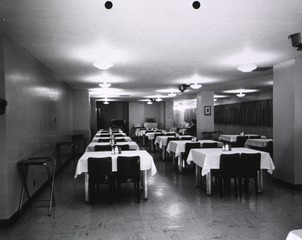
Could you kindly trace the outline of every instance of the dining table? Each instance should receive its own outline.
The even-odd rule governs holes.
[[[144,198],[147,199],[148,197],[148,175],[153,176],[156,174],[157,170],[152,156],[145,150],[134,150],[132,151],[123,151],[118,154],[114,154],[110,151],[86,152],[80,157],[77,164],[75,173],[74,178],[76,178],[83,173],[85,174],[84,188],[85,190],[85,201],[87,202],[89,201],[88,184],[89,180],[88,169],[88,158],[91,157],[97,158],[108,157],[112,157],[112,172],[117,172],[117,156],[140,156],[140,169],[143,175]]]
[[[266,148],[268,147],[268,143],[273,141],[273,139],[269,138],[265,138],[261,139],[247,139],[247,141],[245,143],[245,147],[251,147]]]
[[[177,141],[171,140],[167,146],[166,151],[169,153],[173,153],[173,166],[175,165],[175,161],[176,157],[178,159],[177,164],[179,172],[181,173],[183,168],[183,156],[182,156],[185,151],[185,144],[188,143],[195,142],[191,140],[175,140]],[[198,141],[201,145],[202,148],[203,143],[217,143],[219,148],[223,147],[223,143],[218,141],[212,140],[198,140],[197,143]]]
[[[129,148],[132,150],[139,150],[139,147],[137,143],[133,141],[129,142],[117,142],[114,144],[118,146],[125,145],[129,145]],[[105,142],[92,142],[87,146],[86,151],[94,151],[95,146],[97,145],[106,146],[110,145],[109,143]]]
[[[302,240],[302,229],[295,229],[297,230],[293,230],[288,233],[286,240]]]
[[[154,151],[154,142],[156,134],[163,134],[167,131],[163,130],[158,130],[151,132],[147,132],[145,133],[145,137],[148,138],[150,146],[151,153],[152,152]]]
[[[275,167],[271,157],[269,153],[262,151],[252,149],[248,148],[232,148],[231,151],[224,151],[220,148],[211,148],[205,149],[201,148],[199,149],[191,149],[188,156],[187,161],[188,165],[189,164],[194,161],[196,169],[195,170],[196,186],[198,186],[200,181],[200,176],[206,176],[206,194],[211,196],[211,169],[219,169],[220,165],[220,158],[221,154],[248,153],[260,153],[261,155],[260,163],[259,180],[259,191],[262,192],[263,190],[263,174],[262,172],[265,168],[271,175]]]
[[[155,138],[154,145],[158,144],[159,148],[161,149],[162,155],[162,159],[165,160],[165,155],[166,151],[167,141],[169,137],[174,137],[171,135],[160,135],[162,136],[158,136]],[[175,135],[173,136],[179,137],[179,140],[181,140],[181,138],[186,137],[192,137],[193,139],[193,136],[189,135],[179,135],[178,133],[174,133]],[[168,132],[165,134],[169,134]],[[172,133],[171,131],[170,134]]]
[[[253,137],[260,136],[256,134],[243,134],[245,135],[237,134],[221,134],[218,139],[220,141],[222,141],[230,143],[235,142],[237,141],[237,137],[240,136],[247,136],[248,138]],[[266,138],[265,136],[261,135],[260,138]]]
[[[92,142],[98,142],[99,139],[106,140],[108,140],[108,142],[110,141],[111,137],[107,136],[109,137],[97,137],[95,136],[92,140]],[[125,139],[126,142],[131,142],[132,140],[130,137],[126,136],[122,136],[120,137],[116,137],[113,139]]]
[[[97,137],[105,136],[109,136],[113,135],[113,136],[117,134],[119,135],[126,136],[127,136],[126,133],[104,133],[106,134],[102,133],[98,133],[94,136]]]

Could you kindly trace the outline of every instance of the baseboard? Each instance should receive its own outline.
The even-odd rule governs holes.
[[[49,184],[47,180],[27,201],[23,204],[22,208],[22,212],[24,212],[32,203],[38,196],[43,191],[47,188]],[[5,228],[9,227],[15,223],[19,217],[19,210],[18,210],[8,219],[0,219],[0,228]]]
[[[22,208],[22,212],[23,212],[28,208],[29,208],[33,201],[37,198],[39,194],[43,192],[49,185],[48,181],[46,181],[27,201],[23,204]],[[19,212],[19,210],[18,210],[8,219],[0,219],[0,228],[7,228],[13,225],[18,219],[20,215]],[[73,158],[71,157],[63,163],[61,167],[62,168],[57,169],[56,174],[60,172],[60,171],[68,162],[72,160],[73,162]]]
[[[295,184],[289,183],[279,179],[275,178],[273,178],[273,182],[275,183],[291,189],[292,190],[298,190],[296,191],[302,190],[302,184]]]

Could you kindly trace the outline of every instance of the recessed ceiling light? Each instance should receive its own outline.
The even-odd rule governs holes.
[[[193,83],[195,84],[191,84],[190,87],[193,89],[198,89],[202,87],[202,85],[197,83]]]
[[[251,63],[247,63],[245,64],[240,65],[236,68],[240,71],[243,72],[251,72],[257,68],[256,64]]]

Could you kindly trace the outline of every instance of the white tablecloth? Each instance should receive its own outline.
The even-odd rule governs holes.
[[[140,170],[142,171],[143,175],[144,194],[144,198],[147,199],[148,197],[148,180],[147,173],[150,172],[151,176],[155,175],[157,171],[153,158],[147,151],[143,150],[138,150],[136,151],[124,151],[123,150],[121,154],[111,154],[111,151],[99,152],[85,152],[81,157],[78,162],[75,173],[75,178],[79,175],[83,173],[85,173],[85,181],[84,185],[85,197],[85,202],[89,201],[88,184],[88,179],[89,177],[87,173],[88,171],[88,165],[87,161],[89,157],[108,157],[108,156],[112,157],[112,171],[115,172],[117,171],[117,157],[120,156],[140,156]]]
[[[261,153],[261,159],[260,168],[263,169],[267,169],[269,173],[273,174],[272,173],[275,168],[275,167],[269,153],[252,149],[246,148],[232,148],[232,151],[221,151],[223,150],[219,148],[217,149],[204,149],[200,148],[202,149],[192,149],[189,154],[187,159],[187,163],[190,164],[190,162],[194,162],[194,163],[202,168],[202,172],[201,173],[203,176],[210,172],[211,169],[219,169],[220,165],[220,155],[223,154],[246,153]]]
[[[162,149],[162,148],[167,146],[167,141],[168,137],[174,137],[172,136],[157,136],[155,140],[154,144],[158,144],[161,149]],[[190,135],[181,135],[177,134],[175,135],[181,139],[183,137],[194,137]]]
[[[110,141],[110,137],[94,137],[92,141],[93,142],[98,142],[99,139],[108,140],[108,143]],[[115,139],[125,139],[127,143],[128,142],[130,142],[133,140],[129,137],[115,137]]]
[[[107,133],[98,133],[94,136],[96,137],[100,137],[101,135],[102,134],[102,136],[105,136],[105,134],[107,138],[107,136],[111,136],[111,135],[109,132],[107,135]],[[114,135],[119,134],[120,135],[127,136],[126,133],[111,133]]]
[[[249,146],[256,147],[266,147],[268,146],[268,142],[273,141],[273,139],[249,139],[245,142],[245,146],[247,147]]]
[[[123,145],[129,145],[129,148],[135,150],[139,150],[139,147],[137,143],[132,141],[133,142],[116,142],[116,145],[120,146]],[[107,146],[111,144],[104,142],[92,142],[87,146],[86,151],[90,151],[88,152],[94,151],[95,144],[96,145],[100,145]]]
[[[90,152],[85,152],[80,158],[77,165],[75,173],[75,178],[79,175],[88,171],[88,166],[87,161],[89,157],[112,157],[112,170],[113,172],[117,171],[117,157],[120,156],[140,156],[140,169],[143,170],[150,170],[152,176],[156,174],[157,170],[153,160],[153,157],[145,150],[136,150],[132,151],[122,151],[122,154],[111,154],[111,151]]]
[[[220,135],[218,139],[220,140],[218,141],[234,142],[238,141],[237,140],[237,136],[242,136],[238,134],[223,134],[221,135]],[[258,136],[260,135],[254,134],[245,134],[244,136],[250,137],[253,136]],[[267,138],[264,136],[260,136],[262,138]]]
[[[302,229],[298,229],[300,230],[294,230],[290,231],[286,239],[287,240],[302,240]]]
[[[170,153],[170,152],[174,152],[175,153],[175,157],[178,157],[180,154],[185,152],[185,145],[186,143],[190,143],[193,141],[187,140],[179,140],[177,141],[170,141],[167,147],[166,151]],[[199,140],[197,141],[201,143],[201,147],[203,143],[218,143],[218,147],[222,147],[224,143],[212,140]]]

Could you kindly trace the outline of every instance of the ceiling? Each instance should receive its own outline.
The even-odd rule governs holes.
[[[202,90],[213,90],[217,94],[221,94],[223,90],[242,88],[252,88],[262,91],[272,87],[272,70],[243,73],[237,70],[238,65],[249,61],[260,67],[269,67],[284,61],[301,56],[301,52],[292,47],[288,35],[302,31],[302,0],[231,0],[227,1],[215,0],[200,0],[201,6],[198,10],[192,7],[193,0],[154,0],[150,1],[134,0],[112,0],[113,8],[109,10],[104,7],[105,0],[0,0],[1,30],[23,47],[47,67],[58,77],[75,89],[100,89],[98,84],[103,81],[111,83],[110,89],[99,93],[94,93],[94,97],[107,97],[111,100],[138,100],[159,97],[166,98],[168,92],[177,90],[179,85],[197,82],[203,85]],[[100,62],[114,64],[109,70],[100,70],[92,65]],[[190,97],[200,90],[189,89],[178,97]]]

